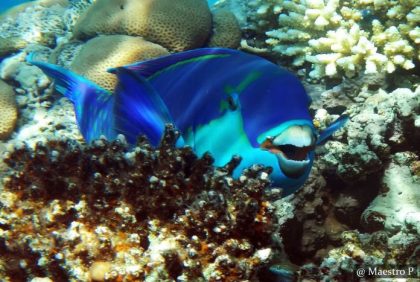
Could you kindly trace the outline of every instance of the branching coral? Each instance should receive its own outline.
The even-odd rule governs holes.
[[[379,72],[394,72],[397,68],[410,69],[414,68],[414,63],[419,60],[420,10],[416,0],[394,1],[352,1],[342,2],[338,0],[255,0],[242,5],[236,0],[228,0],[223,2],[238,4],[237,13],[242,15],[242,26],[254,39],[249,40],[260,41],[264,40],[272,49],[276,53],[284,58],[292,58],[294,66],[311,65],[312,69],[310,73],[310,77],[319,78],[327,76],[336,76],[344,74],[349,77],[353,76],[362,72],[370,73]]]
[[[176,133],[168,129],[159,148],[155,149],[142,139],[136,148],[128,149],[121,138],[111,144],[103,140],[98,140],[90,147],[82,147],[74,142],[52,141],[46,146],[39,144],[33,152],[26,148],[16,149],[5,161],[13,170],[6,179],[1,198],[0,222],[1,248],[0,270],[3,277],[16,277],[27,280],[36,276],[46,276],[55,280],[74,281],[78,280],[157,281],[234,281],[254,279],[258,269],[268,264],[276,253],[271,236],[276,228],[272,207],[262,194],[269,183],[269,169],[256,166],[248,170],[238,179],[232,179],[231,173],[240,160],[236,158],[224,167],[216,169],[211,166],[213,160],[208,154],[198,160],[190,148],[175,149]]]

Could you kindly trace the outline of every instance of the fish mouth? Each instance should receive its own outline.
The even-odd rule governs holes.
[[[281,170],[287,177],[294,178],[298,178],[304,174],[311,162],[309,155],[310,152],[314,150],[316,142],[316,138],[311,127],[304,125],[294,125],[287,128],[275,137],[267,137],[265,141],[261,144],[260,148],[267,150],[276,155]]]

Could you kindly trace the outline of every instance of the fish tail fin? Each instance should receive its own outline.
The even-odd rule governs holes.
[[[349,119],[350,118],[346,115],[342,115],[336,120],[327,128],[321,132],[318,138],[316,145],[323,145],[328,139],[332,134],[341,128],[346,124]]]
[[[43,72],[54,80],[56,89],[66,97],[72,101],[74,108],[78,125],[81,132],[87,142],[94,140],[103,135],[112,140],[116,135],[114,128],[113,108],[114,102],[113,96],[110,92],[81,76],[59,66],[34,60],[33,53],[27,57],[27,62],[40,68]]]
[[[34,53],[30,53],[26,58],[27,62],[38,67],[48,76],[54,79],[56,84],[55,86],[58,92],[59,92],[69,99],[75,104],[79,96],[84,94],[93,88],[101,88],[85,78],[59,66],[52,64],[34,60]]]

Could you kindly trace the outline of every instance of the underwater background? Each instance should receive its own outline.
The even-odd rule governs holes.
[[[29,1],[25,0],[3,0],[0,4],[0,13],[6,11],[11,8],[13,7]]]
[[[297,0],[221,0],[208,2],[204,0],[50,0],[18,1],[0,0],[0,281],[358,281],[402,278],[418,282],[420,254],[420,93],[419,81],[420,9],[418,0],[381,1]],[[350,116],[347,124],[316,150],[312,171],[304,185],[293,194],[285,196],[281,187],[272,187],[269,168],[257,165],[245,170],[240,178],[231,177],[239,159],[234,159],[223,167],[215,167],[211,155],[197,156],[190,147],[175,147],[178,133],[169,125],[159,146],[155,148],[144,137],[133,147],[128,146],[124,138],[113,140],[99,139],[87,145],[79,131],[72,103],[56,91],[53,80],[26,60],[31,53],[37,60],[61,66],[87,78],[103,88],[112,91],[119,80],[106,69],[201,47],[221,47],[235,49],[259,56],[285,68],[300,79],[312,101],[310,108],[314,126],[319,130],[325,129],[342,114]]]

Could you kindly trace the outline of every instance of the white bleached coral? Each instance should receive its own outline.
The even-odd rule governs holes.
[[[397,232],[404,229],[413,229],[414,233],[420,234],[420,209],[419,205],[420,189],[420,181],[413,178],[410,169],[410,164],[418,161],[416,155],[410,152],[401,152],[393,156],[393,161],[385,171],[383,181],[383,188],[380,193],[364,212],[362,216],[362,222],[367,230],[372,230],[384,228],[393,232]]]
[[[310,77],[317,78],[337,76],[344,74],[349,77],[362,73],[393,73],[397,68],[412,69],[419,58],[420,30],[418,26],[420,22],[420,9],[416,0],[394,1],[356,1],[342,2],[338,0],[255,0],[245,4],[240,4],[238,0],[226,0],[218,5],[230,7],[237,5],[236,14],[240,21],[242,28],[249,34],[245,36],[251,44],[261,48],[268,45],[277,54],[284,58],[291,58],[293,65],[299,67],[307,65],[312,67]]]

